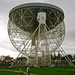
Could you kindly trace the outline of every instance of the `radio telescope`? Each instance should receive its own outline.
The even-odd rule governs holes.
[[[64,56],[65,53],[61,46],[62,43],[65,35],[65,29],[64,18],[64,14],[63,10],[56,6],[50,4],[42,3],[27,3],[29,4],[24,4],[17,6],[11,10],[9,14],[8,31],[9,37],[11,42],[16,49],[16,50],[20,52],[19,53],[17,57],[17,58],[22,56],[26,57],[28,61],[28,65],[34,66],[33,65],[43,66],[47,66],[51,65],[51,55],[52,53],[58,51],[56,50],[60,50]],[[70,61],[68,57],[66,57],[66,60],[70,63],[68,64],[73,65],[71,61]],[[19,63],[18,61],[17,64],[20,63],[20,65],[24,63],[24,61],[20,61],[19,59]],[[15,60],[17,61],[17,59]]]

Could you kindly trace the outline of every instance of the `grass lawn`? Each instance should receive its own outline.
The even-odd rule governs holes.
[[[74,71],[75,67],[31,67],[30,70],[30,72],[35,74],[42,75],[75,75],[75,69]],[[26,68],[27,67],[16,67],[14,68],[15,70],[19,70],[21,68],[25,73],[27,71]],[[0,68],[3,69],[9,69],[13,70],[14,69],[13,68]],[[8,75],[9,75],[9,74],[5,74]],[[0,75],[2,75],[1,73]],[[11,75],[12,74],[10,74],[10,75]],[[14,75],[14,74],[13,73],[13,75]],[[18,74],[17,73],[17,75],[18,75]],[[19,73],[19,75],[20,75],[20,74]],[[21,75],[22,75],[22,74],[21,73]]]
[[[75,71],[72,71],[60,69],[61,70],[57,69],[55,69],[51,68],[53,69],[49,68],[39,68],[33,69],[35,68],[31,68],[31,72],[34,73],[35,73],[39,75],[74,75],[75,73]]]
[[[26,75],[24,74],[15,72],[7,71],[2,71],[1,69],[0,74],[1,75]]]

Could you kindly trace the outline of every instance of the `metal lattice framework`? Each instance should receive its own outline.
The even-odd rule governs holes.
[[[55,6],[47,4],[43,4],[43,3],[40,4],[36,3],[32,3],[34,4],[30,4],[22,5],[18,6],[11,10],[9,15],[8,30],[9,37],[14,47],[20,52],[18,56],[17,57],[17,58],[22,55],[26,57],[28,59],[29,63],[29,65],[35,65],[44,66],[51,65],[51,58],[50,56],[51,54],[59,49],[62,53],[63,55],[66,54],[62,48],[61,45],[63,41],[65,34],[65,27],[63,19],[64,19],[64,15],[63,11],[59,8]],[[46,12],[47,15],[45,16],[47,17],[46,20],[46,26],[45,24],[43,25],[39,25],[38,21],[37,20],[37,16],[38,12]],[[69,59],[68,56],[66,59],[69,63],[71,65],[73,65]],[[23,64],[24,61],[18,61],[21,62],[20,65],[21,65],[21,63]]]

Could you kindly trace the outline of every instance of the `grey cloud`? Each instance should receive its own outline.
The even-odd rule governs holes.
[[[5,37],[5,34],[7,34],[7,30],[6,29],[7,29],[7,23],[8,23],[8,15],[9,15],[9,11],[14,7],[21,4],[20,4],[29,3],[29,2],[44,2],[45,3],[46,2],[46,3],[49,3],[55,5],[59,7],[64,11],[64,14],[65,14],[65,19],[64,20],[65,21],[65,25],[66,25],[66,34],[65,35],[66,35],[65,38],[63,45],[67,46],[66,45],[71,45],[72,46],[72,45],[75,46],[75,0],[39,0],[37,1],[37,0],[0,0],[0,15],[3,16],[3,18],[0,18],[0,22],[2,22],[2,25],[0,25],[0,28],[4,28],[5,29],[5,34],[2,35],[2,36],[0,36],[0,47],[4,47],[7,48],[8,50],[14,50],[15,51],[15,49],[13,48],[13,46],[10,45],[12,43],[8,42],[9,40],[7,39],[8,38],[8,36],[6,36],[6,39],[4,41],[2,40],[2,37]],[[4,41],[7,41],[7,42],[4,42]],[[68,47],[65,48],[68,49]],[[68,44],[71,43],[71,44]],[[5,21],[3,22],[3,21]],[[2,25],[4,25],[2,26]],[[3,44],[1,45],[1,44]],[[4,19],[5,18],[5,19]],[[1,23],[0,23],[1,24]],[[2,42],[3,41],[3,42]],[[10,48],[11,47],[11,48]]]

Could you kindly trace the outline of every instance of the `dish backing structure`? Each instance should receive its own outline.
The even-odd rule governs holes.
[[[62,43],[65,35],[65,29],[64,18],[64,14],[63,10],[56,6],[50,4],[42,3],[27,3],[29,4],[24,4],[17,6],[10,11],[9,14],[8,31],[9,36],[10,40],[13,45],[19,52],[19,53],[16,59],[12,65],[28,65],[33,66],[33,65],[42,66],[50,66],[52,63],[51,58],[51,54],[57,51],[59,51],[64,55],[62,56],[66,55],[66,54],[62,47],[61,46]],[[73,66],[72,62],[71,61],[68,57],[65,57],[65,58],[70,65]],[[27,64],[25,62],[26,60],[25,59],[23,60],[18,59],[22,57],[26,57],[27,61]]]

